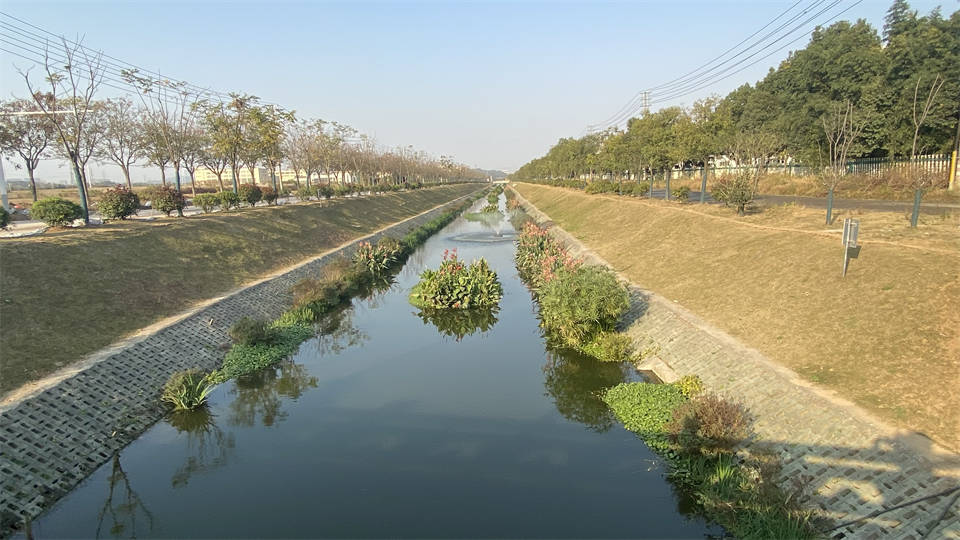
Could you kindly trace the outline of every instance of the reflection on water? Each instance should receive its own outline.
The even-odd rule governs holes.
[[[380,307],[383,300],[388,292],[395,282],[395,278],[391,275],[385,276],[377,276],[357,295],[357,299],[364,301],[369,308],[374,309]]]
[[[496,236],[502,236],[504,214],[498,210],[495,212],[483,212],[467,213],[463,216],[465,220],[482,224],[485,227],[493,230]]]
[[[602,401],[600,394],[605,390],[628,380],[628,372],[633,369],[625,363],[601,362],[589,357],[570,351],[559,351],[555,349],[547,351],[547,363],[543,366],[546,395],[552,398],[559,413],[568,419],[580,423],[597,432],[605,432],[615,425],[616,419],[609,407]]]
[[[191,411],[175,411],[166,418],[167,423],[186,436],[187,455],[183,463],[174,473],[170,481],[174,488],[181,488],[187,485],[191,476],[224,466],[227,462],[229,454],[235,447],[235,434],[225,433],[216,423],[214,413],[205,405]]]
[[[479,332],[484,333],[491,329],[498,321],[497,316],[498,308],[450,309],[443,309],[423,308],[416,314],[424,323],[434,325],[441,334],[454,338],[459,342],[466,336]]]
[[[287,417],[288,413],[282,409],[283,403],[282,397],[297,399],[308,389],[317,387],[317,377],[311,375],[304,366],[287,359],[275,366],[250,374],[239,377],[230,392],[234,397],[230,404],[230,414],[228,422],[234,425],[245,426],[254,426],[259,415],[263,426],[271,426]]]
[[[209,407],[154,425],[33,524],[38,537],[89,537],[100,535],[175,538],[202,537],[622,537],[689,538],[720,531],[685,513],[688,509],[660,470],[652,470],[649,463],[657,458],[635,436],[617,425],[598,395],[603,389],[638,376],[629,365],[603,363],[546,345],[530,294],[515,272],[513,243],[463,241],[464,235],[493,235],[479,224],[458,219],[414,252],[388,289],[382,288],[317,322],[318,336],[305,342],[290,360],[215,388],[208,399]],[[425,267],[439,264],[444,250],[456,248],[464,259],[486,258],[505,287],[499,311],[434,313],[412,311],[407,296]],[[504,236],[515,232],[505,223]]]
[[[135,538],[137,534],[141,534],[152,531],[154,526],[154,517],[131,486],[130,480],[121,465],[119,454],[114,454],[111,463],[111,470],[108,480],[109,487],[106,498],[99,512],[96,531],[96,538],[101,538],[105,532],[113,537],[126,537]],[[146,529],[142,520],[138,526],[138,517],[141,513],[146,520]],[[105,524],[108,527],[106,531],[102,530]]]
[[[321,356],[337,354],[347,348],[357,346],[370,339],[369,335],[356,327],[353,320],[355,313],[353,306],[332,312],[324,317],[317,325],[318,336],[314,339],[317,350]],[[376,298],[367,298],[368,306],[372,310],[380,307]]]

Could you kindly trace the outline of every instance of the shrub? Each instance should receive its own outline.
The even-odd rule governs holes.
[[[232,208],[239,208],[241,197],[235,192],[229,190],[225,190],[217,194],[220,206],[223,211],[228,211]]]
[[[262,191],[259,186],[252,184],[243,184],[239,186],[237,193],[241,201],[253,206],[262,199]]]
[[[340,259],[323,267],[319,278],[305,278],[296,283],[291,290],[294,297],[294,308],[305,307],[311,309],[317,315],[321,314],[338,305],[355,292],[365,283],[365,275],[350,261],[346,259]]]
[[[334,194],[334,189],[330,186],[325,184],[317,187],[316,191],[318,198],[323,197],[321,198],[327,199],[331,198]]]
[[[4,206],[0,205],[0,230],[6,229],[9,224],[11,220],[10,214]]]
[[[201,208],[204,213],[211,213],[218,204],[219,206],[221,199],[218,193],[202,193],[197,195],[193,199],[193,204]]]
[[[499,192],[495,191],[491,191],[486,197],[487,201],[490,205],[496,206],[499,200]]]
[[[410,295],[410,303],[421,308],[455,308],[462,309],[497,306],[502,296],[503,290],[496,273],[491,270],[486,260],[481,258],[467,265],[458,259],[455,251],[445,251],[441,265],[437,270],[426,269],[421,275],[419,284],[415,285]]]
[[[731,452],[736,445],[750,435],[750,419],[746,411],[741,405],[724,399],[714,394],[701,394],[679,407],[673,412],[671,420],[665,427],[671,438],[685,453],[707,455],[726,454]]]
[[[124,220],[129,216],[137,213],[140,205],[140,200],[136,193],[121,185],[118,185],[114,188],[107,189],[103,192],[97,205],[98,210],[105,219],[117,219]]]
[[[31,215],[52,226],[65,226],[71,223],[75,220],[83,217],[83,212],[81,207],[77,204],[71,201],[57,197],[47,197],[34,203],[31,208]]]
[[[612,193],[617,192],[617,184],[604,180],[599,180],[597,181],[593,181],[586,185],[585,192],[589,194]]]
[[[229,334],[235,343],[246,345],[253,345],[263,343],[269,343],[273,337],[265,321],[254,319],[247,317],[243,317],[230,328]]]
[[[685,397],[690,398],[700,394],[704,391],[704,387],[700,378],[695,375],[684,375],[677,381],[674,384],[678,387]]]
[[[625,334],[615,332],[601,331],[591,341],[578,347],[579,350],[602,361],[615,362],[620,362],[628,360],[631,356],[634,349],[632,340]]]
[[[278,198],[278,193],[272,187],[268,186],[261,187],[262,200],[266,202],[268,205],[275,204]]]
[[[711,193],[712,197],[728,206],[736,208],[738,215],[744,215],[746,206],[753,201],[755,194],[753,181],[748,174],[740,174],[732,178],[724,178],[716,182]]]
[[[649,182],[639,182],[632,185],[632,190],[631,192],[633,196],[640,197],[646,196],[649,194],[650,186]]]
[[[174,188],[169,186],[161,186],[154,189],[156,190],[152,202],[152,207],[157,210],[163,212],[168,216],[174,211],[182,211],[186,205],[186,201],[182,193]]]
[[[686,202],[689,200],[690,192],[690,188],[686,186],[682,186],[677,188],[672,191],[672,196],[678,200],[682,202]]]
[[[172,404],[175,410],[192,410],[204,404],[208,395],[215,386],[216,373],[205,374],[199,370],[193,369],[174,373],[167,382],[162,392],[161,401]]]
[[[498,207],[494,204],[489,204],[482,208],[481,212],[490,214],[491,213],[495,213],[499,211]]]
[[[352,186],[345,184],[338,184],[333,187],[333,194],[338,197],[341,197],[349,195],[353,193],[353,189]]]
[[[309,201],[315,194],[312,189],[302,188],[297,190],[295,194],[300,201],[305,202]]]
[[[561,269],[555,278],[545,282],[538,292],[543,327],[549,332],[553,333],[570,346],[578,347],[592,340],[599,332],[613,330],[629,303],[627,290],[610,270],[600,266],[582,266],[574,270]]]

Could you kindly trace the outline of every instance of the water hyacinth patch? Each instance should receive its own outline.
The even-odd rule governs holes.
[[[458,259],[456,251],[445,250],[442,263],[437,270],[426,269],[421,275],[421,280],[413,289],[409,298],[412,304],[421,308],[445,308],[464,309],[496,306],[502,297],[503,291],[496,273],[491,270],[485,259],[480,259],[472,262],[468,265]]]

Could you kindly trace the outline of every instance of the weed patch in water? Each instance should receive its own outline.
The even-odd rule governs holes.
[[[800,509],[795,500],[783,492],[774,481],[777,471],[776,460],[763,455],[739,457],[733,453],[733,446],[747,437],[750,429],[749,420],[742,408],[738,405],[709,394],[701,394],[690,400],[678,384],[623,383],[603,393],[603,399],[626,428],[638,434],[650,448],[666,458],[671,466],[670,476],[680,487],[693,493],[704,514],[717,522],[738,538],[809,538],[814,535],[810,525],[810,513]]]
[[[363,242],[352,260],[340,259],[324,266],[318,278],[305,278],[293,286],[294,306],[268,325],[260,321],[244,318],[230,330],[236,342],[225,356],[221,369],[210,374],[211,380],[219,383],[272,366],[295,352],[301,343],[323,329],[316,327],[322,316],[348,301],[352,297],[374,289],[383,282],[383,275],[400,264],[414,248],[451,221],[473,202],[475,198],[443,214],[410,232],[401,241],[385,237],[375,246]]]
[[[452,309],[490,308],[498,304],[503,294],[503,290],[497,275],[482,258],[467,264],[457,258],[456,250],[452,251],[445,250],[440,267],[435,270],[427,269],[421,274],[419,283],[415,285],[409,297],[411,304],[419,308]]]

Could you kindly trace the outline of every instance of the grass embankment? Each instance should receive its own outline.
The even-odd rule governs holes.
[[[0,391],[6,392],[43,376],[152,323],[341,244],[476,190],[476,185],[464,184],[354,199],[340,199],[327,202],[246,209],[240,212],[165,219],[149,222],[117,222],[94,228],[48,232],[42,236],[0,241],[0,370]]]
[[[956,237],[957,218],[938,218],[912,231],[905,224],[884,226],[885,214],[860,213],[862,250],[845,279],[840,277],[841,257],[838,232],[824,232],[822,211],[813,211],[803,220],[805,209],[781,209],[792,216],[786,228],[777,226],[776,212],[736,219],[728,210],[612,196],[591,196],[578,191],[520,183],[517,191],[566,230],[580,239],[635,283],[676,301],[809,380],[828,387],[898,425],[921,432],[949,447],[960,448],[960,434],[955,430],[960,408],[953,386],[960,373],[960,242]]]

